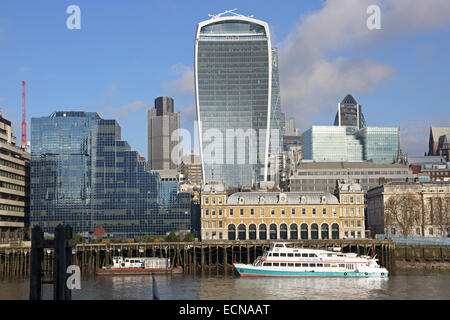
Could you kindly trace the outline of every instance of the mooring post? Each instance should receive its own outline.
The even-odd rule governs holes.
[[[30,289],[29,296],[30,300],[41,300],[42,295],[41,286],[42,260],[43,256],[43,250],[42,246],[44,238],[42,229],[38,226],[34,226],[32,230],[30,266]]]

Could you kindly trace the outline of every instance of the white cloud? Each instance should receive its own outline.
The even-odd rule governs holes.
[[[167,82],[163,85],[165,89],[173,93],[194,93],[194,71],[191,67],[185,66],[181,64],[177,64],[172,66],[171,67],[171,72],[177,74],[179,77],[175,80]]]
[[[111,112],[119,119],[124,119],[128,117],[131,113],[134,113],[142,109],[147,109],[148,105],[141,101],[135,101],[135,102],[123,105],[117,108],[111,109],[110,112]]]
[[[450,9],[450,1],[446,0],[415,1],[411,0],[393,0],[388,3],[377,0],[326,0],[321,10],[300,17],[298,24],[279,45],[279,55],[282,107],[288,116],[295,116],[297,126],[309,126],[313,116],[319,112],[336,108],[339,98],[348,93],[356,94],[372,90],[388,79],[394,70],[391,66],[373,60],[351,57],[352,50],[359,52],[365,49],[388,43],[400,36],[443,26],[449,23]],[[368,30],[366,23],[369,16],[366,12],[367,6],[377,3],[381,9],[381,30]],[[338,55],[341,50],[346,50],[345,58]]]

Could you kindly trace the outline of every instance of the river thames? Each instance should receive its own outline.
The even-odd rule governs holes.
[[[160,300],[446,300],[450,299],[450,271],[393,271],[388,279],[360,278],[241,278],[236,276],[210,275],[155,275]],[[72,300],[152,300],[152,276],[98,276],[81,280],[81,290],[72,290]],[[29,288],[29,280],[0,280],[0,300],[28,300]],[[43,300],[52,300],[52,286],[46,285],[43,288]]]

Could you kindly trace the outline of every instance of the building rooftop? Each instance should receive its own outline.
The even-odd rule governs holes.
[[[336,196],[329,193],[309,192],[289,192],[285,193],[279,192],[238,192],[229,196],[227,200],[227,204],[233,205],[242,204],[250,204],[254,205],[262,203],[267,204],[277,204],[281,203],[288,204],[299,204],[303,203],[312,204],[318,204],[322,203],[322,197],[325,197],[327,204],[338,204],[339,202]],[[305,202],[302,202],[302,197],[304,197]],[[285,197],[283,200],[283,196]]]

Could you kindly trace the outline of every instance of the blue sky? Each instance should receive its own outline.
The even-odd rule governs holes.
[[[450,2],[446,0],[414,1],[410,0],[373,1],[357,0],[297,1],[153,1],[88,1],[82,0],[60,1],[24,1],[2,0],[0,4],[0,108],[5,116],[15,124],[15,134],[20,142],[21,102],[21,80],[27,81],[27,120],[29,126],[31,117],[49,116],[55,110],[75,110],[96,111],[104,118],[115,118],[122,127],[122,138],[129,141],[131,147],[147,157],[147,109],[152,107],[155,98],[164,94],[174,97],[176,110],[181,112],[183,128],[191,130],[194,118],[193,69],[194,40],[196,24],[209,18],[207,14],[216,14],[236,7],[239,13],[269,22],[273,45],[280,46],[282,108],[289,117],[295,117],[298,128],[303,131],[313,124],[333,124],[338,102],[348,93],[352,93],[362,106],[368,125],[401,125],[404,151],[411,155],[423,154],[427,149],[429,125],[450,126]],[[372,2],[381,6],[381,30],[368,30],[365,24],[368,15],[365,10]],[[81,30],[70,30],[66,27],[67,7],[74,4],[81,8]]]

